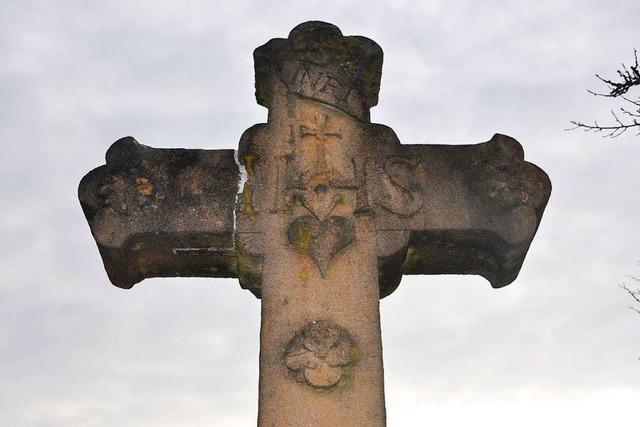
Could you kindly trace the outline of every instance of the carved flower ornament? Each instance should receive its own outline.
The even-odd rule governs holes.
[[[330,322],[324,321],[313,321],[304,326],[287,345],[285,352],[285,363],[292,377],[299,381],[315,387],[326,388],[334,386],[340,382],[345,367],[354,363],[355,344],[353,339],[345,329]]]

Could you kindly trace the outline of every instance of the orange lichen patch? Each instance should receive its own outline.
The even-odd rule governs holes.
[[[152,193],[153,189],[153,185],[151,183],[148,178],[142,177],[138,177],[140,178],[136,178],[136,188],[139,195],[144,196],[148,196]]]

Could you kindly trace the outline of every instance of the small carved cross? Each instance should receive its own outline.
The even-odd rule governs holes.
[[[377,104],[383,52],[374,41],[358,36],[345,37],[335,25],[319,22],[307,22],[294,28],[287,39],[274,39],[254,51],[257,102],[269,109],[268,121],[249,128],[241,137],[239,150],[153,149],[128,137],[116,141],[106,153],[106,164],[88,173],[79,184],[79,197],[111,282],[125,289],[146,278],[180,276],[239,277],[240,285],[262,299],[262,310],[258,425],[266,426],[385,426],[382,354],[378,300],[396,290],[404,274],[479,274],[499,289],[515,280],[536,232],[552,188],[545,172],[524,160],[524,152],[517,140],[497,133],[488,142],[471,145],[402,145],[391,128],[370,122],[369,109]],[[316,179],[309,179],[308,164],[314,164]],[[325,144],[338,141],[328,155]]]
[[[315,173],[320,174],[328,172],[326,155],[326,143],[332,138],[341,139],[342,136],[339,130],[328,131],[328,126],[329,116],[326,114],[319,125],[317,116],[314,117],[315,125],[300,125],[300,135],[302,138],[309,137],[313,137],[316,152]]]

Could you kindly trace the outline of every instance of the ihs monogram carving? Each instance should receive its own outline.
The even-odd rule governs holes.
[[[294,216],[287,231],[288,243],[299,253],[309,257],[315,264],[322,277],[326,277],[331,261],[351,244],[356,236],[352,215],[366,212],[373,213],[369,199],[383,211],[403,217],[411,217],[423,207],[424,195],[416,177],[421,161],[395,156],[388,158],[364,157],[360,161],[353,157],[361,157],[350,150],[349,146],[357,136],[357,125],[351,117],[347,118],[326,114],[323,107],[318,107],[314,112],[293,118],[295,123],[289,126],[288,139],[280,145],[281,151],[276,157],[276,189],[272,212],[288,212]],[[367,181],[367,174],[377,177],[372,183]]]
[[[418,174],[418,169],[421,165],[421,159],[412,160],[401,157],[391,157],[385,161],[383,172],[377,175],[380,177],[380,187],[375,203],[379,206],[399,216],[408,217],[414,215],[422,208],[424,201],[424,192],[417,178]]]
[[[289,138],[282,146],[286,147],[279,156],[276,173],[276,199],[273,205],[275,211],[287,211],[293,216],[287,231],[287,238],[290,244],[297,252],[310,258],[315,264],[323,278],[326,274],[331,260],[351,244],[355,235],[355,228],[351,217],[355,208],[353,195],[358,187],[352,170],[344,167],[345,149],[339,144],[346,143],[343,139],[343,131],[338,124],[339,120],[322,112],[319,107],[314,114],[306,114],[296,119],[295,124],[289,127]],[[352,168],[354,163],[349,161],[348,165]]]
[[[346,369],[356,361],[357,351],[355,342],[347,330],[329,321],[313,321],[304,326],[292,339],[285,349],[284,362],[289,371],[291,377],[300,382],[304,382],[311,386],[321,388],[329,388],[338,384],[344,376]]]

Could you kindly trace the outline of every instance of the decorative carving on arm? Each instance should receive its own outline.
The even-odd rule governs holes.
[[[430,205],[404,224],[411,233],[404,270],[405,274],[478,274],[489,280],[494,287],[502,287],[516,279],[530,244],[536,232],[551,191],[551,186],[548,176],[538,167],[525,161],[521,145],[514,139],[497,133],[489,142],[472,145],[407,147],[417,156],[423,156],[424,162],[431,161],[430,167],[439,171],[448,171],[446,181],[442,178],[433,186],[428,183],[429,201],[439,208],[438,212],[432,211]]]
[[[111,281],[118,286],[128,288],[145,278],[176,276],[236,277],[236,256],[233,238],[235,198],[238,190],[239,173],[233,157],[233,150],[206,150],[156,149],[140,144],[132,138],[128,137],[116,141],[107,152],[105,164],[86,175],[81,182],[78,190],[81,203]]]
[[[284,362],[292,378],[298,381],[317,388],[330,388],[336,386],[341,380],[349,367],[357,360],[357,348],[353,339],[347,330],[329,321],[312,321],[305,325],[291,340],[286,347],[284,357]]]
[[[418,180],[418,173],[417,168],[421,166],[421,159],[410,159],[398,156],[385,159],[383,170],[380,174],[380,179],[381,187],[375,200],[376,204],[394,214],[404,217],[409,217],[415,214],[421,209],[424,202],[424,194],[422,189],[422,185]]]

